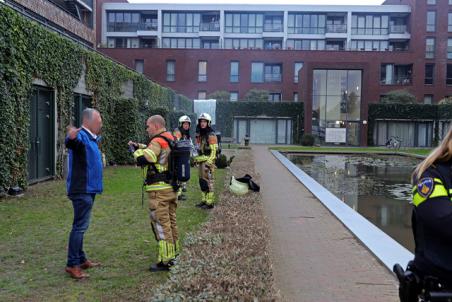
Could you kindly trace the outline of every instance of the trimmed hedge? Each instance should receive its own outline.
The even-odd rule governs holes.
[[[235,116],[258,117],[287,117],[292,118],[293,128],[293,143],[299,143],[301,138],[304,116],[304,103],[286,102],[277,103],[263,102],[254,102],[240,101],[238,102],[217,102],[216,107],[216,130],[221,131],[223,137],[233,137],[233,121]]]
[[[0,134],[0,188],[6,188],[17,185],[27,187],[27,159],[29,144],[30,110],[29,106],[33,78],[39,78],[56,91],[57,127],[57,177],[63,176],[63,164],[66,156],[64,147],[65,127],[71,122],[74,103],[73,92],[82,74],[83,65],[86,65],[85,78],[87,89],[93,93],[91,105],[101,112],[104,124],[102,150],[106,154],[107,160],[119,163],[128,163],[125,153],[118,152],[118,148],[122,150],[122,138],[116,134],[120,119],[126,124],[126,133],[136,137],[144,133],[144,126],[137,127],[154,108],[161,107],[167,112],[177,106],[189,110],[194,107],[186,97],[178,95],[173,91],[153,83],[143,75],[114,62],[100,54],[89,50],[59,35],[24,17],[5,5],[0,5],[0,123],[2,127]],[[133,82],[134,100],[122,100],[122,87],[125,82]],[[132,112],[128,112],[128,118],[120,117],[115,109],[125,112],[129,105],[135,113],[137,108],[142,116],[138,118],[132,117]],[[133,135],[134,131],[139,131]]]

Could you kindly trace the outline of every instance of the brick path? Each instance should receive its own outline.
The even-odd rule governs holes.
[[[369,302],[378,301],[387,302],[398,301],[397,284],[393,276],[388,271],[319,201],[263,146],[253,146],[253,150],[256,167],[256,172],[260,174],[261,188],[265,211],[270,224],[271,244],[272,248],[271,254],[276,285],[282,301],[320,301],[350,301]]]

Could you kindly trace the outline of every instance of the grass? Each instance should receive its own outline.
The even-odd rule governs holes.
[[[416,155],[420,155],[424,156],[429,154],[433,150],[429,148],[400,148],[400,150],[389,149],[384,147],[365,147],[367,148],[359,147],[319,147],[297,146],[288,146],[280,147],[274,146],[276,147],[270,147],[271,149],[280,151],[285,152],[320,152],[318,153],[327,152],[354,152],[375,153],[379,153],[383,152],[392,153],[396,152],[401,153],[407,153]]]
[[[72,221],[73,210],[70,202],[65,195],[65,185],[63,181],[56,181],[44,183],[31,187],[25,197],[3,199],[0,204],[0,301],[103,301],[142,300],[150,294],[153,288],[167,279],[167,273],[152,274],[147,270],[150,264],[156,260],[156,243],[152,233],[149,221],[146,195],[144,208],[141,207],[141,182],[139,169],[132,167],[113,167],[105,170],[104,184],[105,192],[96,198],[93,210],[90,228],[85,236],[85,249],[88,257],[101,262],[103,266],[90,271],[90,278],[86,280],[76,281],[69,278],[64,271],[67,253],[67,243]],[[179,230],[183,238],[187,232],[195,231],[206,220],[208,215],[205,211],[195,208],[194,204],[198,203],[200,195],[198,186],[197,169],[193,169],[188,189],[188,200],[180,203],[177,212]],[[223,187],[225,170],[216,170],[216,187],[218,193]]]

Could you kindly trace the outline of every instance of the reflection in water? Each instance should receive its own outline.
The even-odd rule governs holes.
[[[414,243],[411,228],[411,206],[409,202],[411,195],[410,175],[419,160],[412,158],[398,156],[378,155],[329,155],[307,154],[286,154],[289,159],[340,199],[401,244],[410,250],[414,252]]]

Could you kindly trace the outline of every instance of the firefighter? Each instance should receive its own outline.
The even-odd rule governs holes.
[[[442,291],[452,292],[452,126],[438,148],[432,151],[429,156],[417,166],[412,176],[413,184],[413,199],[412,226],[415,242],[415,255],[414,260],[410,262],[404,275],[400,272],[398,276],[400,281],[399,293],[401,301],[418,301],[418,296],[429,292]]]
[[[184,115],[179,118],[178,122],[178,126],[173,132],[174,137],[178,140],[187,140],[191,141],[190,130],[191,124],[191,120],[189,116],[185,115]],[[186,200],[186,195],[184,194],[187,190],[187,186],[186,182],[180,182],[180,187],[178,191],[178,200],[182,200],[180,201]]]
[[[198,119],[196,142],[198,151],[198,155],[194,157],[194,162],[199,165],[199,182],[202,193],[201,202],[195,206],[205,209],[213,209],[215,201],[214,190],[214,183],[215,163],[218,147],[217,137],[211,126],[212,119],[210,115],[206,113],[202,113]]]
[[[158,244],[158,260],[156,264],[152,264],[150,268],[151,272],[164,271],[168,271],[180,249],[176,221],[177,195],[168,179],[168,160],[171,150],[169,143],[175,139],[170,132],[166,131],[165,125],[165,121],[161,115],[154,115],[149,118],[146,123],[146,128],[148,133],[151,138],[148,145],[140,144],[130,141],[128,145],[133,147],[137,150],[133,154],[137,164],[143,167],[143,171],[145,178],[145,188],[149,197],[149,206],[151,223],[154,234]]]

